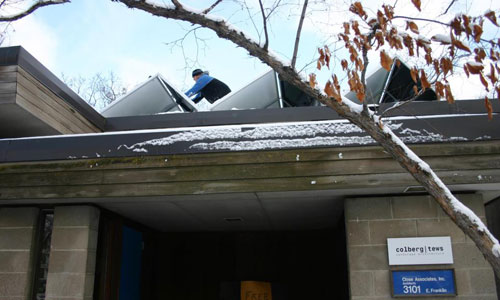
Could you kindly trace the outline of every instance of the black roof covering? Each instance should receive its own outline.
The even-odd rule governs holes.
[[[354,125],[338,117],[331,109],[324,107],[314,108],[294,108],[275,110],[274,115],[268,115],[261,119],[261,114],[271,110],[261,110],[230,112],[213,115],[213,112],[206,113],[178,114],[187,118],[173,123],[189,125],[185,127],[176,127],[166,128],[170,115],[159,116],[156,121],[135,119],[129,126],[149,124],[150,128],[155,127],[163,129],[153,129],[92,134],[33,138],[8,139],[0,140],[0,162],[9,162],[59,160],[89,158],[141,156],[262,150],[356,146],[377,145],[367,134]],[[482,101],[462,101],[453,106],[443,102],[431,102],[415,103],[405,108],[407,113],[398,112],[402,115],[386,121],[397,135],[407,144],[462,142],[482,140],[500,140],[500,120],[497,115],[500,110],[500,105],[494,104],[496,114],[491,122],[485,114]],[[219,120],[208,118],[212,116],[217,117],[226,116],[224,124],[220,124]],[[115,122],[116,128],[123,127],[126,121],[122,122]],[[253,122],[244,123],[252,118]],[[193,120],[188,117],[198,117]]]

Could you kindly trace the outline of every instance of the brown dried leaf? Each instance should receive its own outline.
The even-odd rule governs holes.
[[[500,86],[498,86],[495,88],[497,93],[497,98],[500,99]]]
[[[340,91],[340,85],[338,79],[336,75],[334,75],[332,76],[333,82],[333,84],[335,88],[339,91]]]
[[[455,20],[454,18],[450,24],[450,25],[452,28],[455,35],[459,36],[464,30],[462,26],[460,18],[456,17]]]
[[[401,65],[401,61],[398,59],[396,59],[396,66],[399,68]]]
[[[325,62],[328,69],[329,69],[330,61],[331,57],[331,53],[327,45],[324,46]]]
[[[442,57],[440,61],[440,65],[441,69],[443,72],[445,76],[450,72],[454,71],[453,70],[453,65],[452,60],[447,57]]]
[[[425,71],[422,68],[420,71],[420,78],[422,86],[423,89],[426,90],[431,87],[431,86],[427,79]]]
[[[421,1],[419,0],[411,0],[415,7],[420,11],[421,11]]]
[[[480,64],[474,63],[465,63],[465,67],[466,67],[468,72],[472,74],[477,74],[481,73],[481,72],[484,68],[484,66]]]
[[[467,37],[471,37],[469,36],[472,35],[472,30],[470,24],[470,17],[466,15],[462,15],[463,22],[464,27]]]
[[[330,80],[328,80],[325,86],[324,91],[329,97],[334,97],[334,93],[335,94],[333,86]]]
[[[485,88],[486,91],[489,91],[489,87],[488,83],[484,77],[482,73],[479,73],[478,75],[480,79],[481,82]]]
[[[383,46],[385,42],[384,41],[384,35],[382,31],[381,30],[377,30],[375,34],[375,37],[378,43],[377,48],[377,49],[381,46]]]
[[[380,53],[381,63],[382,67],[388,71],[390,71],[393,61],[393,59],[388,55],[387,54],[383,49]]]
[[[485,97],[485,106],[488,113],[488,119],[491,120],[492,120],[493,116],[493,109],[491,104],[488,98],[489,97]]]
[[[342,68],[344,71],[348,68],[348,64],[347,60],[343,59],[342,58],[341,64]]]
[[[413,89],[414,95],[417,95],[419,91],[417,86],[415,85],[413,85]]]
[[[453,38],[452,45],[458,48],[467,52],[471,53],[471,49],[465,44],[461,41]]]
[[[377,20],[381,28],[384,29],[387,27],[387,20],[385,15],[379,9],[377,12]]]
[[[436,94],[438,98],[438,100],[444,97],[444,86],[441,82],[437,81],[435,84],[435,88]]]
[[[365,100],[365,96],[364,89],[363,91],[359,91],[356,93],[356,97],[362,102]]]
[[[349,35],[350,33],[350,24],[348,22],[344,22],[343,25],[344,29],[344,33],[345,35]]]
[[[483,31],[482,27],[477,24],[474,24],[473,29],[473,36],[476,43],[479,43],[481,40],[481,36],[483,32]]]
[[[455,102],[453,101],[455,101],[449,84],[446,84],[445,87],[445,96],[448,103],[451,104]]]
[[[436,73],[436,74],[440,74],[441,73],[440,70],[440,65],[438,60],[436,59],[434,59],[433,62],[434,69]]]
[[[484,16],[490,20],[494,25],[499,26],[499,23],[498,25],[496,18],[495,13],[494,11],[490,11],[488,12],[484,15]]]
[[[316,74],[313,73],[309,75],[309,85],[312,87],[310,88],[315,88],[317,84],[316,79]]]
[[[407,31],[409,29],[416,34],[419,34],[419,30],[417,24],[411,21],[407,21],[406,28]]]
[[[350,8],[350,11],[356,14],[365,19],[366,19],[367,15],[363,8],[362,4],[358,1],[354,3],[353,3]]]
[[[321,66],[322,67],[320,62],[318,59],[317,64],[317,69],[320,70],[321,70]]]
[[[354,31],[356,35],[361,35],[361,33],[359,29],[359,24],[358,22],[354,20],[353,22],[352,20],[352,28]]]
[[[477,62],[482,63],[483,59],[486,58],[487,55],[483,48],[475,48],[474,51],[475,55],[476,53],[475,59]]]
[[[416,84],[418,80],[418,70],[414,67],[413,66],[410,70],[410,74],[412,79]]]
[[[394,16],[394,11],[392,6],[388,5],[384,5],[381,7],[383,7],[385,14],[388,20],[392,20]]]
[[[492,63],[491,65],[490,63],[490,74],[488,75],[488,79],[489,78],[491,83],[494,85],[498,82],[498,77],[496,75],[495,68]]]

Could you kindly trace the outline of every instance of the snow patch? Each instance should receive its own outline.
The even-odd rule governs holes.
[[[339,159],[343,159],[343,154],[341,153],[338,154]]]

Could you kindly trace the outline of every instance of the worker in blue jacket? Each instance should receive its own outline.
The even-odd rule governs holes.
[[[226,95],[231,92],[230,88],[226,84],[219,80],[208,75],[208,73],[204,72],[200,69],[196,69],[192,72],[192,76],[195,81],[195,83],[192,88],[185,92],[186,96],[191,97],[194,95],[193,102],[196,103],[200,102],[204,98],[206,98],[208,102],[213,103]]]

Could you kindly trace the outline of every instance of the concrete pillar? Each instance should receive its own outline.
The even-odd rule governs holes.
[[[457,296],[451,299],[486,300],[497,300],[493,271],[474,244],[450,219],[435,202],[430,196],[407,196],[402,197],[356,198],[347,199],[345,205],[347,248],[348,246],[348,263],[351,299],[362,300],[375,299],[379,300],[392,299],[391,295],[390,268],[388,263],[387,238],[414,237],[450,236],[452,242],[454,265],[432,265],[431,268],[455,268]],[[482,198],[478,195],[463,195],[458,198],[484,220],[485,214]],[[399,267],[395,266],[391,269],[421,269],[429,266],[411,266]]]
[[[46,300],[79,299],[92,299],[93,292],[99,217],[99,211],[96,207],[88,206],[60,206],[55,208],[54,213],[54,224],[52,236],[48,276],[46,290]]]
[[[0,208],[0,299],[19,300],[24,299],[28,299],[31,291],[32,265],[32,252],[34,245],[38,212],[38,208],[23,208]]]

